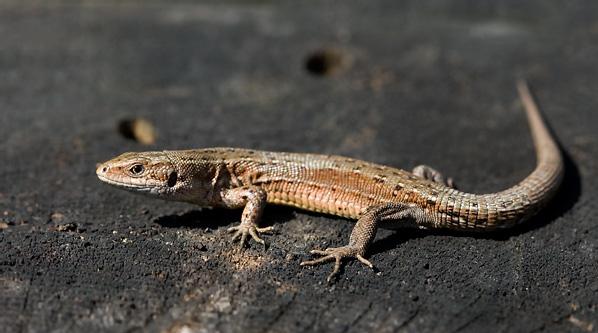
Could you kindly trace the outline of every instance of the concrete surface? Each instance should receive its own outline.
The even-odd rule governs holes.
[[[155,1],[97,2],[2,2],[0,9],[0,332],[380,332],[581,332],[598,330],[598,187],[598,2],[586,1],[367,1],[345,1],[204,3]],[[455,178],[463,189],[479,193],[503,189],[523,178],[534,166],[533,148],[514,87],[515,77],[528,77],[551,124],[570,158],[564,187],[550,208],[525,226],[502,234],[476,235],[440,232],[381,231],[370,255],[380,274],[350,262],[335,285],[323,283],[331,267],[300,268],[310,249],[345,244],[352,226],[349,220],[272,206],[266,210],[264,224],[277,227],[267,252],[256,246],[237,256],[225,231],[239,219],[239,211],[208,210],[136,196],[101,184],[94,175],[95,164],[124,151],[229,146],[285,151],[335,153],[405,168],[424,162]],[[146,147],[118,133],[119,122],[141,116],[156,125],[157,143]]]

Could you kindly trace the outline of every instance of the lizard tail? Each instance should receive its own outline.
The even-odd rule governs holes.
[[[527,195],[532,202],[539,202],[544,205],[556,192],[562,180],[564,173],[564,164],[561,152],[553,136],[547,126],[532,95],[526,82],[520,79],[517,83],[518,91],[526,113],[534,144],[536,152],[537,162],[535,170],[518,185]],[[515,190],[512,188],[502,192],[508,195]]]
[[[475,195],[456,191],[447,197],[455,198],[452,203],[450,198],[445,202],[440,204],[441,210],[438,222],[440,226],[458,227],[468,229],[488,230],[509,227],[521,222],[537,213],[555,194],[561,184],[564,173],[564,165],[561,152],[554,138],[543,119],[526,82],[521,80],[517,82],[517,88],[527,117],[536,152],[537,164],[533,172],[516,185],[503,191],[489,194]]]

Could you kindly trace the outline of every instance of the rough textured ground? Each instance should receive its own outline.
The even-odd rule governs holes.
[[[598,80],[598,7],[595,1],[440,1],[334,2],[244,2],[240,4],[133,2],[123,5],[98,0],[49,5],[6,2],[0,5],[0,287],[0,332],[184,332],[188,329],[199,332],[467,332],[598,331]],[[517,76],[528,77],[569,158],[564,188],[549,210],[521,228],[497,235],[380,231],[370,256],[381,272],[377,274],[351,262],[335,285],[323,283],[331,267],[300,268],[298,264],[310,249],[345,244],[352,221],[279,207],[268,207],[264,223],[278,229],[267,252],[255,246],[240,255],[234,252],[225,230],[239,219],[239,211],[206,210],[136,196],[105,186],[95,179],[95,164],[124,151],[219,146],[230,146],[283,151],[335,153],[406,168],[425,162],[454,177],[463,189],[479,193],[503,189],[523,178],[534,166],[533,148],[513,84]],[[122,136],[118,122],[141,116],[154,124],[159,137],[148,147]]]

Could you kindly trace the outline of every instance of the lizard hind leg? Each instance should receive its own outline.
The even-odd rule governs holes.
[[[322,257],[312,260],[301,262],[300,266],[309,266],[334,261],[334,267],[332,273],[328,276],[327,281],[330,282],[339,273],[343,259],[355,258],[363,264],[374,269],[374,265],[364,257],[369,246],[374,240],[377,230],[381,223],[388,224],[393,222],[394,226],[399,227],[403,225],[423,224],[428,222],[427,214],[419,207],[414,207],[401,203],[388,203],[367,208],[357,222],[352,230],[348,245],[334,248],[328,248],[324,250],[311,250],[311,254],[319,255]]]
[[[442,173],[431,167],[426,165],[417,165],[411,172],[418,177],[438,183],[442,184],[451,188],[457,188],[457,187],[453,179],[449,177],[445,177]]]

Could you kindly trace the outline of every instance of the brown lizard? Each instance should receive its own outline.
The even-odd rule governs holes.
[[[487,231],[510,227],[529,218],[541,209],[555,193],[561,182],[564,168],[561,153],[545,124],[525,82],[521,81],[517,86],[526,112],[537,154],[537,165],[534,171],[517,185],[497,193],[485,194],[473,194],[461,192],[452,186],[452,181],[428,166],[418,166],[412,172],[340,156],[273,152],[230,148],[217,148],[176,151],[136,152],[125,153],[97,167],[97,175],[102,181],[120,188],[169,200],[187,202],[204,206],[231,208],[243,208],[241,223],[228,231],[234,232],[233,241],[239,239],[242,249],[248,237],[264,245],[259,233],[271,232],[272,227],[257,227],[266,203],[292,206],[307,210],[340,216],[357,220],[347,246],[310,251],[321,258],[300,263],[303,265],[312,265],[330,261],[336,262],[328,280],[338,273],[343,258],[355,258],[372,269],[372,264],[364,257],[379,228],[392,228],[414,227],[423,229],[442,228],[458,230]]]

